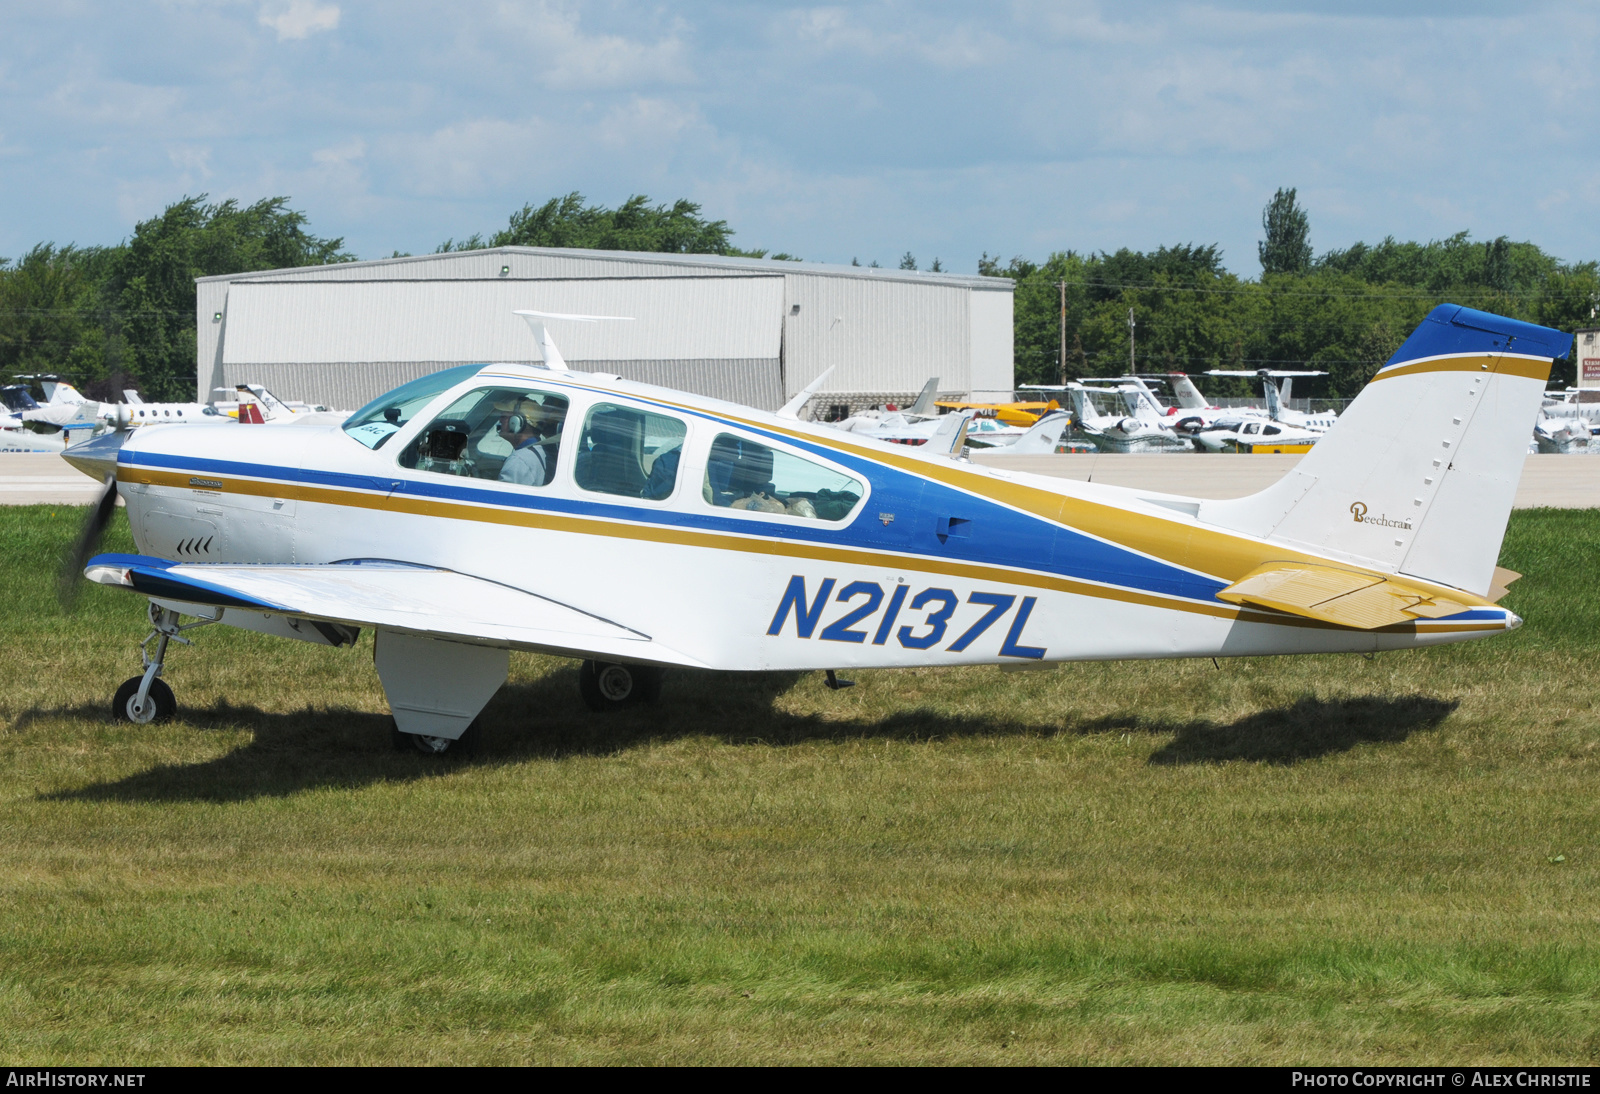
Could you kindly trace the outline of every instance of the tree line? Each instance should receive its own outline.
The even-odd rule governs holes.
[[[1530,243],[1472,241],[1466,232],[1426,243],[1385,240],[1312,255],[1309,217],[1292,189],[1280,190],[1264,209],[1259,278],[1249,281],[1225,269],[1217,245],[1177,244],[1150,251],[1055,252],[1043,260],[981,258],[978,273],[1014,280],[1016,383],[1054,383],[1080,376],[1116,376],[1129,368],[1130,309],[1135,368],[1143,372],[1271,368],[1322,368],[1330,374],[1320,389],[1297,385],[1296,393],[1352,397],[1432,307],[1447,300],[1570,331],[1590,323],[1600,295],[1600,273],[1595,262],[1565,263]],[[351,261],[342,239],[318,237],[284,196],[247,204],[187,196],[137,226],[126,241],[110,246],[41,243],[16,259],[0,262],[0,378],[33,373],[63,374],[92,396],[110,399],[132,386],[149,399],[191,399],[195,362],[195,277]],[[767,251],[738,249],[726,221],[709,219],[689,200],[655,204],[640,194],[610,209],[573,193],[516,211],[501,232],[440,243],[436,254],[505,244],[767,257]],[[1217,394],[1246,394],[1250,385],[1242,381],[1208,385]],[[1572,382],[1570,360],[1553,377]],[[908,251],[900,268],[917,268]]]
[[[1374,245],[1360,243],[1312,257],[1308,213],[1298,205],[1295,189],[1279,190],[1263,212],[1264,237],[1257,250],[1263,273],[1253,282],[1226,271],[1216,245],[1177,244],[1146,252],[1056,252],[1040,263],[1017,256],[1005,264],[985,254],[978,272],[1014,279],[1016,383],[1057,383],[1074,377],[1122,375],[1129,368],[1129,311],[1133,311],[1135,368],[1141,372],[1274,368],[1326,370],[1326,381],[1296,384],[1296,394],[1354,397],[1432,308],[1448,301],[1568,331],[1592,324],[1600,296],[1600,270],[1595,262],[1565,263],[1527,242],[1474,242],[1466,232],[1421,244],[1387,238]],[[1250,394],[1250,381],[1215,381],[1202,387],[1220,395]],[[1552,379],[1572,383],[1575,369],[1571,359],[1553,369]]]

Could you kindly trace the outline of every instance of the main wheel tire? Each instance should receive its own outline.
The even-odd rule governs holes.
[[[153,680],[148,691],[144,708],[136,710],[134,704],[143,676],[135,676],[123,682],[116,691],[112,703],[113,719],[141,725],[167,721],[175,715],[177,707],[174,692],[159,676]]]
[[[397,751],[421,754],[432,757],[448,755],[455,757],[470,755],[476,751],[478,723],[475,719],[459,738],[454,739],[421,734],[403,733],[396,724],[391,726],[391,743]]]
[[[599,713],[620,709],[639,703],[653,703],[659,698],[663,675],[659,667],[600,662],[586,659],[581,668],[579,676],[580,694],[590,710]]]

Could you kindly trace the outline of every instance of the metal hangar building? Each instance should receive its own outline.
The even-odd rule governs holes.
[[[786,261],[577,249],[504,247],[481,250],[200,278],[197,284],[197,391],[204,402],[215,388],[249,382],[263,384],[280,396],[338,408],[355,408],[400,383],[452,365],[481,362],[536,363],[541,359],[533,335],[516,310],[632,317],[632,322],[550,323],[551,332],[570,366],[775,410],[830,367],[836,367],[811,406],[819,418],[829,406],[859,407],[908,399],[932,377],[940,377],[940,393],[988,401],[1013,397],[1013,284],[1009,279]]]

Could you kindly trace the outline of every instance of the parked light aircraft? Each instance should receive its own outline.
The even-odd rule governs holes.
[[[1045,414],[1061,408],[1054,399],[1047,401],[1015,401],[1007,403],[985,403],[958,401],[940,401],[936,405],[944,411],[972,410],[982,417],[990,418],[1003,424],[1023,430],[1030,428]]]
[[[1208,370],[1207,375],[1222,376],[1253,377],[1260,380],[1267,405],[1268,415],[1272,420],[1287,425],[1322,433],[1332,427],[1338,416],[1336,412],[1329,411],[1313,414],[1292,410],[1288,405],[1293,378],[1323,376],[1328,374],[1324,371],[1291,371],[1259,369],[1254,371],[1226,370]],[[1280,388],[1273,380],[1283,380]]]
[[[275,429],[133,431],[88,441],[76,465],[112,474],[79,544],[81,562],[122,494],[139,553],[87,558],[88,579],[146,597],[152,627],[143,671],[116,690],[114,714],[140,723],[173,714],[176,700],[161,678],[170,642],[216,622],[331,646],[349,646],[362,626],[376,629],[375,664],[393,713],[397,743],[437,753],[457,743],[506,677],[510,648],[581,657],[584,698],[601,709],[654,695],[662,667],[784,671],[1393,650],[1503,634],[1522,621],[1497,603],[1508,574],[1495,568],[1533,419],[1553,360],[1567,355],[1571,335],[1446,304],[1429,314],[1319,444],[1280,482],[1249,498],[1215,501],[990,469],[715,400],[548,364],[463,366],[402,385],[341,422],[316,417]]]
[[[1535,423],[1533,435],[1534,447],[1538,452],[1548,454],[1600,454],[1600,438],[1594,437],[1591,422],[1583,417],[1571,417],[1555,418],[1548,415],[1547,408],[1542,408]]]
[[[1136,413],[1140,389],[1130,384],[1119,384],[1114,393],[1130,405],[1127,415],[1101,414],[1089,396],[1091,391],[1105,391],[1076,382],[1066,385],[1080,429],[1103,451],[1122,453],[1174,452],[1190,450],[1190,441],[1178,435],[1160,416],[1147,411],[1143,414]]]
[[[1279,423],[1258,416],[1250,417],[1219,418],[1189,435],[1197,447],[1214,452],[1231,451],[1249,453],[1305,453],[1323,434]]]
[[[935,402],[939,377],[934,377],[927,382],[911,406],[903,409],[863,410],[841,420],[830,423],[834,428],[895,443],[917,446],[924,444],[936,433],[950,425],[940,417]],[[807,403],[832,371],[831,367],[801,393]]]
[[[11,412],[9,408],[0,407],[0,453],[59,453],[66,447],[65,434],[44,434],[27,429],[23,419]]]

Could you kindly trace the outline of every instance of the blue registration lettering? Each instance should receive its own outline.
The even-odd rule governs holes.
[[[891,596],[889,604],[884,616],[872,640],[872,644],[881,646],[885,644],[896,621],[909,590],[909,586],[904,584],[898,584]]]
[[[963,634],[946,649],[953,652],[961,652],[986,631],[1012,606],[1016,599],[1014,595],[974,592],[969,597],[968,603],[988,606],[989,610]]]
[[[898,632],[898,640],[903,647],[915,649],[927,649],[938,643],[944,636],[951,616],[960,602],[952,590],[931,588],[924,590],[911,600],[910,606],[912,610],[920,610],[933,601],[941,601],[943,606],[929,615],[923,624],[930,628],[929,633],[919,636],[913,634],[914,625],[901,626]]]
[[[795,616],[797,633],[800,638],[810,639],[836,582],[833,578],[824,579],[814,601],[808,609],[806,605],[806,584],[803,576],[796,575],[791,578],[767,632],[770,635],[780,635],[792,608]]]
[[[1043,659],[1047,649],[1041,647],[1031,647],[1019,645],[1022,633],[1030,617],[1037,597],[1025,597],[1019,608],[1000,651],[1002,656],[1019,657],[1033,659]]]
[[[823,640],[863,643],[867,636],[865,631],[857,631],[848,629],[877,611],[883,600],[883,593],[879,584],[863,581],[858,581],[845,586],[838,595],[838,601],[847,602],[858,596],[864,596],[868,598],[866,603],[850,611],[824,629],[819,637]]]

